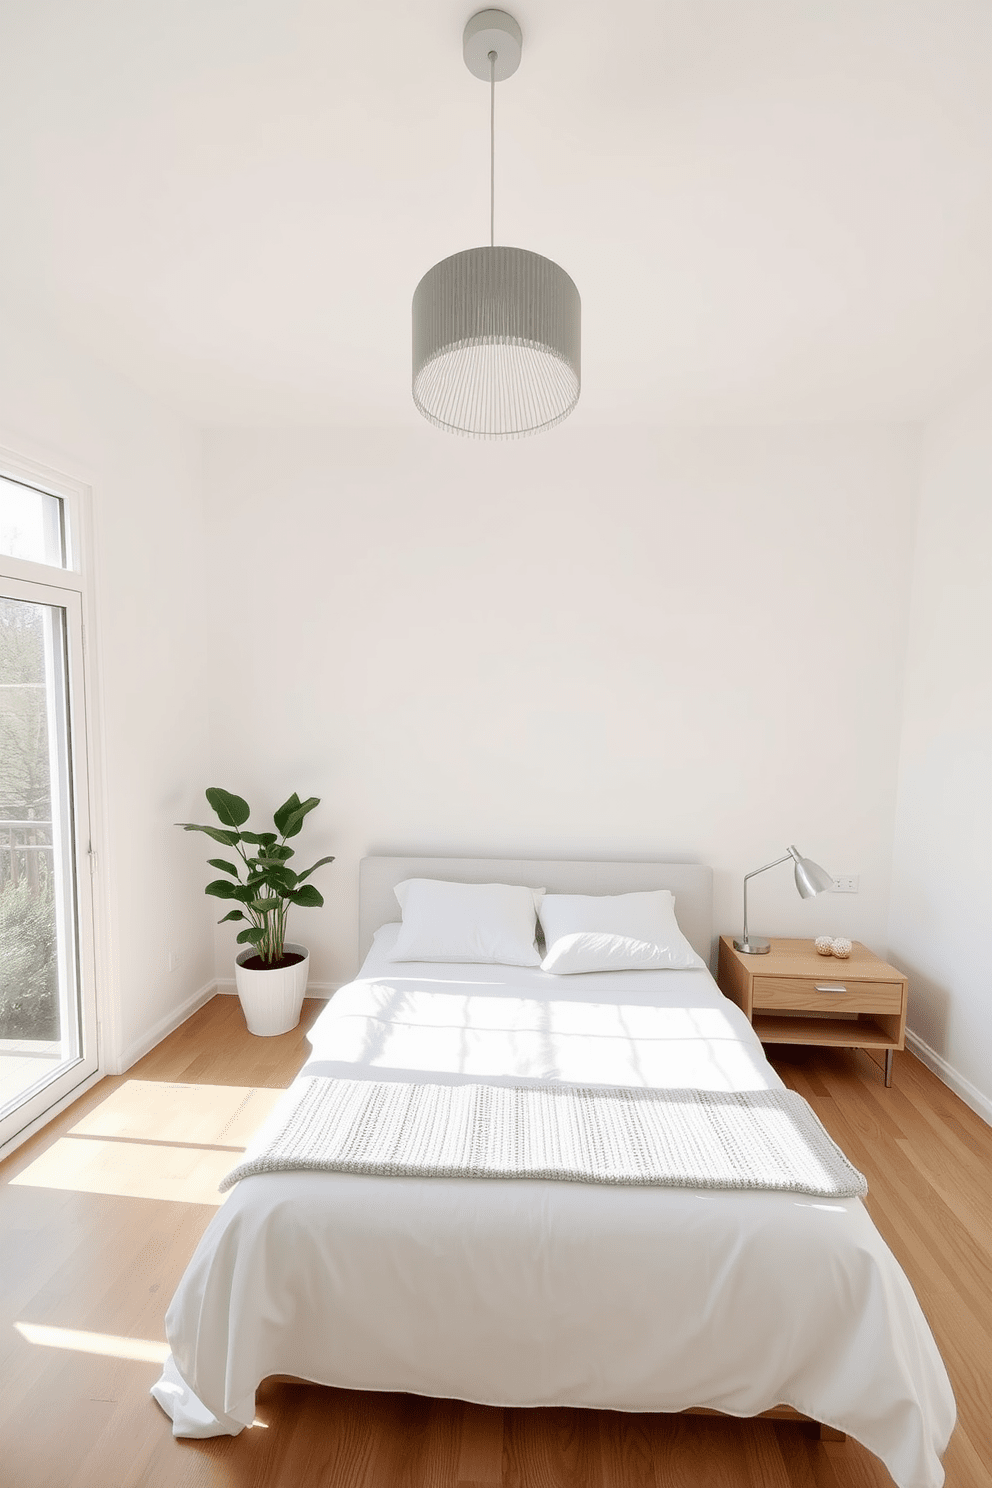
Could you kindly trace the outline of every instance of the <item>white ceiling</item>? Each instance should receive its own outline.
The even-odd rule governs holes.
[[[992,371],[992,3],[984,0],[522,0],[513,7],[525,35],[521,70],[497,92],[497,238],[554,257],[575,279],[583,300],[583,394],[575,418],[588,422],[918,418]],[[410,421],[410,298],[433,261],[488,239],[488,93],[461,62],[461,31],[473,0],[321,0],[4,0],[0,10],[0,278],[5,292],[204,425]]]

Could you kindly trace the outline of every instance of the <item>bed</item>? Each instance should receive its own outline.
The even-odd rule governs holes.
[[[166,1322],[171,1355],[153,1392],[181,1436],[235,1434],[252,1421],[257,1384],[275,1374],[346,1388],[411,1392],[505,1406],[569,1406],[664,1412],[704,1409],[747,1417],[783,1406],[856,1438],[883,1460],[899,1488],[938,1488],[955,1409],[946,1373],[913,1291],[858,1198],[818,1199],[795,1193],[620,1186],[532,1179],[382,1177],[351,1172],[258,1173],[239,1182],[208,1228],[173,1299]],[[561,893],[608,895],[670,888],[680,928],[705,963],[711,952],[711,873],[700,866],[462,859],[370,858],[362,863],[360,893],[361,973],[335,995],[310,1031],[311,1053],[299,1079],[539,1087],[558,1082],[648,1090],[771,1091],[783,1088],[745,1017],[719,991],[706,967],[555,976],[534,967],[390,961],[400,918],[393,888],[411,878],[526,885]]]

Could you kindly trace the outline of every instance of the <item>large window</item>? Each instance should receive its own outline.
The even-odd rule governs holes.
[[[0,475],[0,1146],[8,1141],[93,1073],[97,1066],[90,890],[86,865],[90,844],[83,699],[82,576],[67,566],[69,528],[79,515],[70,496]]]

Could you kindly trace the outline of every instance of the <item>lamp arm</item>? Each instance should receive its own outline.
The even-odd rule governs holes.
[[[791,859],[795,855],[790,851],[778,859],[745,875],[743,882],[743,944],[748,945],[747,898],[747,887],[748,879]]]

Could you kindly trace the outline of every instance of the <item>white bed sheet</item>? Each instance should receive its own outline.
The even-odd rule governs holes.
[[[407,1391],[501,1405],[569,1405],[649,1412],[706,1406],[744,1417],[782,1403],[851,1434],[882,1458],[900,1488],[940,1488],[940,1459],[954,1423],[954,1402],[942,1361],[910,1285],[859,1200],[814,1200],[794,1194],[629,1188],[527,1180],[423,1179],[291,1173],[254,1176],[239,1183],[203,1237],[168,1311],[167,1332],[173,1355],[153,1393],[172,1417],[175,1435],[235,1434],[253,1419],[255,1388],[269,1374],[286,1374],[346,1388]],[[381,929],[357,981],[337,993],[311,1029],[312,1054],[302,1073],[378,1079],[518,1082],[531,1080],[743,1090],[781,1086],[749,1024],[704,971],[645,971],[558,978],[536,969],[391,963],[386,959],[398,926]]]

